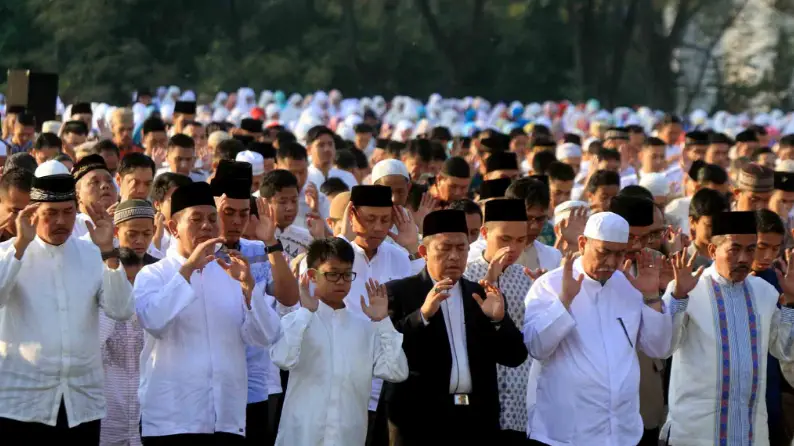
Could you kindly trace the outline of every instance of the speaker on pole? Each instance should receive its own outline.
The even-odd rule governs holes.
[[[53,73],[39,73],[28,70],[8,70],[8,86],[7,105],[12,106],[24,106],[27,112],[34,115],[36,119],[36,128],[39,132],[44,121],[56,119],[56,106],[58,94],[58,75]]]

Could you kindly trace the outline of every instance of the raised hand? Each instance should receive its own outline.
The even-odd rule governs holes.
[[[367,305],[364,296],[360,296],[360,301],[362,310],[374,323],[382,320],[388,316],[388,300],[385,286],[370,278],[369,281],[365,283],[367,294],[369,298],[369,305]]]
[[[217,237],[205,241],[196,246],[190,256],[180,269],[180,273],[188,282],[193,272],[197,270],[202,270],[207,264],[215,259],[216,243],[223,243],[225,239],[221,237]]]
[[[254,222],[256,223],[255,234],[258,240],[262,241],[269,246],[276,243],[275,233],[276,227],[273,215],[272,208],[266,203],[265,199],[260,197],[256,201],[258,217],[255,218]]]
[[[328,236],[325,223],[319,214],[314,212],[309,211],[306,216],[306,225],[308,229],[311,236],[315,239],[320,239],[324,238]]]
[[[422,315],[426,321],[429,321],[432,316],[436,314],[442,302],[450,296],[450,290],[454,285],[453,280],[446,278],[436,283],[434,287],[428,293],[420,310]]]
[[[315,312],[317,309],[319,304],[319,300],[313,296],[310,290],[310,280],[308,275],[305,273],[300,277],[299,284],[299,292],[300,302],[301,306],[305,308],[311,312]]]
[[[485,280],[491,283],[496,283],[499,277],[509,265],[508,262],[510,251],[510,247],[503,247],[496,252],[490,262],[485,276]]]
[[[255,284],[248,260],[238,251],[234,250],[228,250],[229,260],[228,264],[223,258],[217,258],[217,262],[231,278],[239,282],[242,287],[246,306],[250,308],[250,303],[253,289]]]
[[[113,250],[113,243],[114,231],[113,220],[106,210],[102,209],[100,205],[96,204],[94,206],[90,206],[86,209],[91,221],[86,221],[86,225],[91,239],[101,252],[107,252]]]
[[[421,233],[423,224],[424,218],[431,212],[436,208],[437,202],[433,196],[425,191],[422,196],[419,207],[416,212],[413,212],[414,221],[418,223],[419,229]]]
[[[167,152],[166,148],[162,147],[155,147],[152,152],[152,158],[155,163],[156,167],[158,168],[163,165],[166,161],[167,157]]]
[[[547,272],[549,272],[545,269],[539,268],[535,270],[531,270],[531,269],[525,267],[523,270],[524,274],[534,281]]]
[[[504,297],[498,288],[488,281],[482,280],[479,282],[486,292],[486,298],[484,301],[477,293],[473,293],[472,296],[479,305],[485,315],[494,322],[500,322],[504,317],[505,310]]]
[[[118,201],[110,206],[109,206],[106,211],[108,215],[112,218],[114,216],[116,208],[117,208],[118,204]]]
[[[155,215],[154,222],[155,232],[154,230],[153,242],[156,248],[159,250],[161,246],[161,242],[163,234],[165,230],[165,225],[166,219],[164,215],[159,210]]]
[[[38,220],[38,214],[36,211],[39,207],[41,203],[33,203],[28,205],[20,212],[16,216],[15,222],[16,230],[16,237],[18,242],[26,246],[36,237],[36,227]],[[9,214],[9,219],[13,218],[13,214]],[[5,223],[2,227],[6,227]]]
[[[306,202],[310,210],[314,212],[318,212],[318,203],[319,203],[317,186],[314,183],[310,182],[305,186],[305,191],[304,193]]]
[[[579,274],[578,278],[573,278],[573,265],[575,257],[573,254],[566,254],[563,260],[563,268],[562,291],[559,297],[566,309],[570,308],[573,301],[580,291],[582,283],[584,279],[584,274]]]
[[[637,269],[638,273],[636,277],[632,275],[630,270],[632,263],[630,260],[626,260],[622,270],[628,281],[639,291],[645,296],[654,295],[658,297],[661,269],[662,261],[662,257],[657,257],[649,250],[643,249],[636,258]]]
[[[792,257],[794,254],[794,249],[786,249],[785,254],[786,263],[785,270],[785,274],[779,270],[775,270],[778,282],[783,292],[785,302],[784,304],[794,303],[794,266],[792,261]]]
[[[343,215],[343,234],[345,238],[349,241],[353,241],[355,239],[356,235],[353,229],[352,223],[355,217],[355,210],[351,201],[346,206]]]
[[[683,299],[687,298],[689,293],[697,284],[704,270],[703,265],[698,269],[693,277],[692,273],[694,261],[697,256],[697,252],[693,252],[688,258],[686,251],[680,251],[673,256],[670,260],[673,270],[675,283],[672,295],[675,299]]]
[[[685,242],[685,237],[681,229],[674,230],[672,226],[668,226],[668,227],[663,240],[666,246],[667,252],[671,254],[680,251],[686,247]]]
[[[397,234],[389,230],[388,234],[395,242],[406,249],[411,254],[416,252],[419,243],[418,236],[418,229],[410,213],[404,211],[402,207],[394,205],[392,209],[392,217],[394,222],[397,227]]]
[[[576,246],[578,243],[578,237],[583,234],[588,217],[589,209],[583,206],[571,210],[569,217],[563,219],[560,224],[561,234],[565,241],[570,245]]]

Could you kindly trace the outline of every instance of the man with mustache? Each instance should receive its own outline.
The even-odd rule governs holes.
[[[469,260],[463,277],[475,283],[484,280],[497,285],[505,300],[509,315],[517,326],[522,326],[524,318],[524,300],[532,282],[524,267],[516,262],[527,244],[527,218],[523,200],[513,199],[494,199],[485,203],[484,223],[481,229],[481,233],[486,242],[486,247],[479,258]],[[508,367],[497,365],[497,380],[499,389],[501,440],[499,444],[506,445],[517,445],[526,444],[526,404],[527,386],[531,361],[525,361],[518,367]],[[536,271],[532,274],[541,274]]]
[[[643,435],[643,423],[640,415],[638,391],[640,376],[637,348],[654,357],[662,357],[670,347],[672,316],[663,308],[659,294],[659,274],[661,259],[644,252],[637,258],[638,274],[635,278],[629,271],[631,264],[625,260],[630,234],[629,221],[612,212],[600,212],[589,217],[582,235],[578,238],[580,257],[566,256],[562,267],[545,274],[535,281],[527,296],[523,330],[525,343],[533,360],[530,375],[538,374],[537,392],[528,392],[528,432],[535,443],[549,445],[638,444]],[[646,220],[652,221],[650,201]]]
[[[724,212],[713,219],[711,240],[708,250],[715,263],[696,276],[678,273],[676,279],[669,284],[663,300],[674,312],[673,338],[669,354],[673,357],[669,399],[669,414],[660,438],[674,445],[728,444],[769,444],[765,394],[768,352],[782,361],[794,361],[794,262],[789,262],[786,273],[777,275],[781,292],[762,278],[749,275],[759,241],[755,212]],[[783,305],[778,309],[779,299]]]
[[[89,210],[96,208],[106,210],[116,203],[118,198],[117,191],[113,178],[102,156],[95,154],[84,157],[75,164],[72,170],[72,175],[76,183],[77,199],[80,212],[77,216],[73,232],[76,237],[81,237],[88,233],[87,224],[91,219]]]

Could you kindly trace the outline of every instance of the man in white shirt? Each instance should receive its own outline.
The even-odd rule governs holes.
[[[73,231],[74,237],[81,237],[88,233],[87,222],[91,221],[89,210],[96,206],[104,210],[109,210],[111,206],[117,203],[118,197],[116,186],[103,158],[99,155],[88,155],[75,164],[72,170],[72,175],[75,181],[77,198],[80,213],[77,215]]]
[[[94,224],[89,223],[90,241],[79,239],[72,234],[76,213],[74,179],[67,174],[34,178],[30,196],[32,202],[18,215],[16,237],[0,244],[0,344],[5,352],[0,359],[0,431],[6,441],[25,441],[34,444],[59,443],[99,445],[100,419],[106,416],[99,334],[99,309],[114,320],[127,320],[133,313],[131,286],[113,248],[113,224],[103,209],[95,208],[90,210]]]
[[[170,200],[173,193],[178,187],[192,183],[191,179],[184,175],[167,172],[156,177],[153,184],[151,198],[153,204],[157,212],[155,216],[155,232],[151,246],[147,251],[149,254],[157,258],[163,258],[169,247],[172,239],[171,235],[165,227],[166,220],[170,215]]]
[[[338,177],[344,180],[348,178],[347,172],[334,167],[334,162],[336,154],[336,150],[333,131],[324,126],[315,126],[308,130],[306,137],[306,148],[311,160],[311,164],[308,168],[308,177],[307,181],[312,183],[319,188],[329,177]]]
[[[527,353],[521,342],[521,335],[506,311],[505,299],[494,285],[484,282],[484,286],[463,278],[468,248],[467,226],[464,211],[442,210],[432,212],[425,217],[423,239],[419,249],[427,264],[426,269],[416,275],[386,283],[390,314],[397,330],[404,335],[403,346],[410,368],[408,380],[398,384],[386,383],[384,391],[391,444],[417,446],[468,444],[493,444],[499,433],[499,404],[496,364],[515,367],[526,361]]]
[[[308,230],[295,224],[298,213],[299,203],[299,192],[298,179],[287,170],[277,169],[265,175],[260,192],[260,196],[270,208],[276,225],[275,235],[283,246],[284,252],[290,261],[305,252],[314,237]],[[321,229],[324,229],[324,222],[320,221]]]
[[[267,347],[278,339],[280,332],[278,316],[269,304],[262,285],[256,284],[248,263],[239,252],[229,251],[229,262],[215,257],[216,244],[224,241],[219,236],[218,217],[210,184],[201,182],[180,187],[173,193],[168,228],[177,239],[163,260],[145,267],[137,276],[134,290],[137,316],[147,335],[141,358],[141,378],[139,390],[141,409],[142,440],[144,445],[198,444],[231,445],[244,443],[247,393],[245,345],[257,345]]]
[[[528,389],[528,436],[537,442],[553,446],[606,444],[633,445],[639,442],[643,434],[643,424],[639,410],[639,364],[636,351],[637,346],[652,357],[662,357],[669,347],[672,334],[672,317],[663,313],[659,295],[659,272],[662,259],[653,259],[648,252],[637,258],[639,273],[637,278],[618,270],[624,261],[629,239],[629,224],[622,216],[609,212],[601,212],[589,217],[579,243],[581,257],[575,260],[573,255],[567,255],[562,267],[541,276],[532,286],[527,296],[523,330],[525,343],[533,360],[530,374],[537,376],[537,387]],[[630,264],[626,263],[623,269],[627,272]]]
[[[705,157],[709,142],[708,135],[706,132],[696,130],[685,134],[685,141],[681,155],[678,162],[664,172],[671,186],[670,193],[673,196],[685,195],[685,178],[694,162]]]
[[[166,158],[168,166],[159,169],[156,173],[155,178],[163,173],[168,172],[181,174],[189,177],[195,182],[202,181],[206,181],[207,178],[205,174],[194,169],[196,161],[196,150],[194,140],[190,137],[181,133],[177,133],[169,139]]]

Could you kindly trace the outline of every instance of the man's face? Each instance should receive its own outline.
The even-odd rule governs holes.
[[[274,158],[264,158],[264,163],[263,161],[264,169],[264,173],[266,174],[275,169],[276,167],[276,159]]]
[[[708,148],[705,156],[705,160],[707,163],[714,164],[718,165],[727,170],[730,166],[730,162],[729,155],[730,146],[726,144],[711,144]]]
[[[773,261],[778,257],[783,240],[784,239],[783,234],[773,233],[759,233],[757,237],[757,246],[752,266],[752,271],[762,271],[771,268]]]
[[[333,137],[329,135],[325,134],[320,136],[317,140],[313,141],[310,147],[313,164],[317,167],[327,167],[332,166],[335,155],[335,146]]]
[[[72,116],[72,120],[79,120],[84,122],[88,128],[89,129],[93,128],[92,127],[92,116],[94,116],[90,113],[81,113],[77,114],[73,114]]]
[[[597,170],[604,170],[619,173],[620,171],[620,161],[612,159],[605,159],[603,160],[599,160],[597,166]]]
[[[236,244],[243,235],[249,222],[250,206],[250,199],[234,199],[225,196],[215,198],[220,218],[220,228],[222,236],[225,237],[227,244]]]
[[[663,146],[645,146],[640,153],[640,159],[642,166],[642,170],[645,172],[662,172],[666,166],[666,148]]]
[[[673,123],[672,124],[668,124],[662,127],[659,133],[659,138],[663,140],[667,145],[674,145],[678,142],[683,131],[681,124]]]
[[[438,198],[448,202],[466,198],[470,183],[470,178],[462,178],[439,174],[437,184]]]
[[[203,149],[207,144],[207,137],[203,127],[199,125],[189,125],[182,130],[184,134],[193,138],[195,145],[196,149]]]
[[[558,205],[571,199],[571,193],[573,186],[573,180],[566,181],[550,179],[549,187],[551,200],[550,207],[552,210]]]
[[[769,209],[778,214],[783,221],[787,221],[789,214],[794,206],[794,192],[791,192],[775,189],[769,201]]]
[[[716,238],[714,241],[720,241],[719,245],[715,245],[713,242],[709,245],[708,250],[714,260],[717,272],[724,277],[734,282],[740,282],[744,280],[750,272],[755,257],[755,253],[757,245],[757,234],[731,234]]]
[[[644,247],[648,245],[650,226],[642,227],[634,226],[630,226],[629,231],[629,238],[627,246],[626,259],[635,260]]]
[[[271,198],[266,200],[271,207],[277,226],[283,230],[294,222],[298,211],[298,190],[292,186],[288,188],[284,188],[279,191]]]
[[[171,217],[167,224],[170,232],[177,235],[177,240],[179,244],[180,253],[184,256],[188,257],[195,249],[199,244],[211,239],[219,236],[220,230],[217,211],[214,206],[206,205],[200,205],[181,210]]]
[[[392,207],[354,206],[354,218],[352,224],[353,231],[356,235],[356,241],[358,245],[367,250],[373,250],[377,249],[386,237],[393,224],[392,215]]]
[[[774,153],[766,153],[760,155],[757,163],[767,167],[773,170],[775,169],[775,165],[777,157]]]
[[[299,191],[303,189],[307,180],[308,172],[308,165],[307,160],[299,160],[288,158],[282,158],[278,160],[277,168],[281,169],[288,170],[297,178]],[[319,188],[320,185],[315,185]]]
[[[117,191],[115,185],[109,172],[101,169],[96,169],[84,175],[77,183],[77,194],[80,204],[86,207],[90,207],[98,204],[103,209],[107,209],[113,204],[117,202]]]
[[[150,153],[157,149],[164,149],[167,147],[168,139],[167,133],[164,131],[153,131],[146,134],[143,138],[143,144],[146,149],[148,153]]]
[[[420,254],[425,258],[428,271],[431,277],[436,280],[441,280],[448,278],[455,282],[460,279],[465,269],[469,247],[468,236],[462,233],[441,233],[435,235],[428,241],[420,245]]]
[[[433,176],[437,176],[440,172],[443,166],[444,161],[440,160],[431,160],[428,165],[428,173],[429,173]]]
[[[521,135],[519,134],[512,138],[510,142],[510,151],[516,153],[519,157],[523,156],[528,148],[529,142],[529,137],[526,135]]]
[[[122,176],[117,173],[116,178],[120,188],[121,200],[136,199],[148,199],[150,194],[153,182],[153,175],[150,168],[136,168]]]
[[[131,147],[133,141],[132,136],[134,128],[132,123],[115,123],[112,128],[113,137],[113,141],[121,148]]]
[[[87,135],[75,133],[69,132],[71,133],[64,133],[62,141],[64,148],[72,150],[77,146],[84,143],[87,139]]]
[[[132,249],[141,258],[146,252],[152,241],[154,234],[154,223],[153,219],[147,218],[138,218],[136,219],[128,220],[119,224],[115,228],[116,235],[119,241],[119,247]]]
[[[167,156],[167,161],[172,172],[188,176],[195,165],[195,149],[191,148],[184,148],[177,146],[173,146],[168,149]]]
[[[684,153],[688,162],[690,166],[692,162],[696,160],[702,160],[705,158],[708,147],[708,145],[704,144],[692,144],[685,147]]]
[[[12,217],[6,226],[0,229],[0,233],[3,230],[16,237],[16,217],[30,202],[30,193],[21,190],[15,187],[10,187],[7,193],[0,193],[0,220],[1,220],[12,214]]]
[[[38,237],[47,243],[56,246],[65,243],[71,234],[74,227],[77,210],[75,201],[65,201],[67,202],[49,203],[42,203],[37,210],[38,216],[38,220],[36,230]]]
[[[710,243],[712,230],[712,216],[702,216],[696,220],[689,216],[690,228],[690,236],[696,246],[701,247],[706,247]]]
[[[602,282],[608,280],[618,268],[622,266],[627,253],[627,243],[609,242],[587,238],[583,236],[579,236],[578,240],[582,261],[582,268],[591,278]]]
[[[575,175],[578,175],[580,171],[580,167],[582,159],[581,157],[568,157],[570,158],[565,158],[559,161],[570,166],[573,168]]]
[[[31,126],[26,126],[18,122],[14,124],[13,136],[12,141],[16,144],[21,145],[25,145],[31,141],[35,134],[35,127]]]
[[[372,139],[372,134],[368,132],[361,133],[355,133],[355,143],[356,147],[362,150],[366,149]]]
[[[750,141],[752,142],[743,142],[737,143],[737,153],[738,157],[750,157],[755,150],[760,147],[759,142]]]
[[[482,224],[482,218],[480,214],[474,213],[467,213],[466,218],[468,233],[468,238],[469,244],[473,243],[478,240]]]
[[[648,229],[647,237],[648,239],[647,247],[648,247],[657,251],[661,251],[662,243],[666,228],[664,224],[664,218],[662,210],[658,207],[654,207],[654,212],[653,223]]]
[[[251,192],[253,193],[259,190],[263,181],[265,173],[260,175],[253,175],[252,178],[252,183]]]
[[[421,176],[425,173],[429,171],[429,162],[422,161],[420,157],[405,155],[402,160],[406,167],[413,181],[418,181]]]
[[[611,201],[619,192],[619,185],[609,185],[607,186],[599,186],[593,194],[589,194],[589,200],[593,213],[604,211],[609,209]]]
[[[376,185],[390,186],[392,194],[392,201],[394,205],[405,206],[407,201],[410,185],[408,179],[401,175],[386,175],[375,182]]]
[[[734,191],[734,195],[736,198],[736,211],[753,211],[768,208],[769,202],[773,192],[757,192],[747,191],[736,188]]]
[[[527,244],[533,243],[540,233],[544,225],[548,219],[548,209],[544,209],[539,206],[534,206],[526,209],[528,220],[527,227]]]
[[[794,159],[794,147],[790,146],[785,146],[787,147],[780,147],[778,150],[777,155],[780,160],[789,160]]]
[[[106,165],[112,174],[117,171],[119,162],[119,155],[116,151],[112,150],[102,150],[100,154],[103,158]]]
[[[38,164],[42,164],[42,163],[54,158],[60,153],[60,147],[41,147],[43,148],[33,150],[32,153]]]
[[[486,254],[487,258],[493,260],[495,254],[502,248],[508,248],[508,252],[506,261],[508,265],[513,264],[518,258],[527,246],[527,222],[490,222],[485,224],[482,228],[482,234],[487,243],[486,246]]]
[[[349,292],[352,284],[344,279],[344,274],[353,272],[353,265],[342,261],[336,258],[330,258],[314,268],[309,270],[308,274],[315,286],[315,294],[319,297],[334,302],[342,302]],[[329,275],[337,280],[333,281],[329,279]]]

